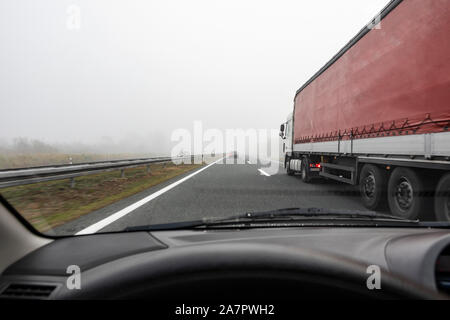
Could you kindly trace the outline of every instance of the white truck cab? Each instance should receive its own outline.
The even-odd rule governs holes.
[[[282,157],[284,160],[287,156],[285,155],[290,156],[292,152],[293,140],[293,113],[290,113],[287,118],[287,121],[280,126],[280,135],[282,142],[281,141],[282,149]]]

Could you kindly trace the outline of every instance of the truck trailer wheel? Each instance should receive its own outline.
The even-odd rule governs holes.
[[[384,205],[386,200],[387,178],[385,172],[377,166],[371,164],[367,164],[363,166],[360,175],[360,179],[359,184],[361,196],[363,203],[365,207],[371,210],[375,210],[380,209]]]
[[[307,183],[311,182],[311,175],[309,170],[309,166],[310,162],[308,156],[307,158],[306,156],[302,158],[301,165],[301,178],[303,182]]]
[[[286,158],[285,162],[285,166],[287,174],[287,175],[292,176],[294,175],[294,171],[292,169],[291,171],[290,164],[290,159],[288,158]]]
[[[418,218],[419,214],[425,209],[425,199],[423,195],[424,189],[423,183],[418,174],[412,169],[399,167],[394,170],[390,177],[388,185],[388,203],[392,214],[400,217],[413,220]]]
[[[450,172],[441,178],[436,189],[435,200],[435,213],[437,221],[450,221]]]

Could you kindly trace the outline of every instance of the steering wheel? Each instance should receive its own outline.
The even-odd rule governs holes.
[[[368,266],[359,262],[317,251],[270,244],[240,243],[215,243],[198,246],[184,246],[138,254],[107,263],[83,272],[82,290],[68,291],[61,292],[60,299],[145,299],[162,300],[185,299],[182,301],[224,301],[232,299],[245,299],[245,301],[280,301],[321,298],[340,299],[442,299],[442,296],[431,290],[394,275],[385,270],[381,269],[381,290],[368,290],[367,280],[370,275],[366,272]]]

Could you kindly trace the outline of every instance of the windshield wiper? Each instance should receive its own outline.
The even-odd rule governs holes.
[[[237,217],[243,217],[255,219],[261,219],[285,217],[325,217],[329,218],[334,217],[339,218],[369,218],[379,220],[379,219],[400,221],[405,222],[419,222],[419,220],[410,220],[400,217],[387,214],[379,213],[372,211],[365,211],[341,209],[331,209],[317,208],[311,207],[313,208],[287,208],[268,211],[256,212],[248,212],[245,214]]]
[[[150,231],[167,230],[188,229],[200,227],[209,227],[238,224],[251,223],[261,223],[262,221],[275,222],[315,221],[319,220],[321,221],[336,222],[344,220],[348,222],[357,221],[390,222],[398,222],[410,224],[418,224],[420,220],[408,220],[400,217],[369,211],[344,210],[334,209],[312,208],[287,208],[270,211],[254,212],[249,212],[224,218],[206,218],[199,220],[141,226],[129,227],[125,228],[124,231]]]

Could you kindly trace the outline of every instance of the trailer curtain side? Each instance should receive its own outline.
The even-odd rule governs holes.
[[[381,21],[381,29],[371,30],[324,72],[297,94],[295,98],[294,123],[294,144],[352,139],[445,132],[450,128],[450,11],[447,0],[404,0]]]

